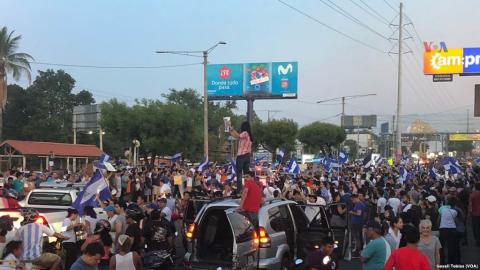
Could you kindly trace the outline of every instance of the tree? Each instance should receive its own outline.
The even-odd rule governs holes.
[[[349,159],[353,160],[357,158],[357,142],[354,140],[352,140],[348,139],[350,140],[345,140],[344,145],[347,149],[348,146],[349,150],[348,152],[349,154]]]
[[[473,141],[449,141],[449,145],[448,146],[450,151],[456,151],[465,154],[468,152],[471,152],[473,149]]]
[[[94,101],[92,94],[85,90],[76,95],[72,93],[75,85],[75,80],[67,73],[62,70],[55,71],[51,70],[40,71],[32,85],[26,89],[16,86],[9,86],[9,90],[12,90],[12,95],[8,97],[6,108],[5,123],[5,137],[11,139],[18,139],[59,142],[72,142],[72,121],[73,107],[76,105],[87,105]]]
[[[29,54],[16,52],[21,36],[13,36],[14,31],[8,32],[7,28],[3,27],[0,31],[0,140],[3,139],[3,116],[7,99],[7,74],[11,73],[15,81],[18,81],[22,75],[26,75],[30,82],[31,77],[31,69],[29,61],[34,60]]]
[[[275,152],[277,148],[284,148],[286,152],[292,152],[295,148],[295,140],[297,135],[298,129],[297,123],[290,119],[281,119],[279,120],[275,119],[265,123],[258,122],[254,123],[252,132],[254,139],[260,144],[267,150],[272,153],[272,157],[275,158]]]
[[[338,145],[346,139],[346,135],[344,130],[338,126],[328,123],[315,122],[303,127],[299,131],[298,135],[298,139],[312,152],[320,151],[324,154],[330,153],[333,147]]]

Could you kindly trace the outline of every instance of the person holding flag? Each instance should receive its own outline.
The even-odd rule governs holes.
[[[253,139],[249,122],[245,121],[241,125],[240,133],[238,132],[230,126],[230,132],[231,136],[239,140],[238,151],[236,161],[237,185],[237,190],[240,194],[242,187],[242,175],[250,171],[250,157],[252,150],[252,145]]]

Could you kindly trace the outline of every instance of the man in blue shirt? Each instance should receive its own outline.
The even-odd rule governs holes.
[[[366,224],[367,233],[367,237],[372,240],[367,244],[365,249],[361,253],[361,260],[363,264],[363,270],[382,270],[385,263],[387,254],[386,245],[385,241],[381,237],[382,228],[380,224],[376,221],[371,221]]]
[[[100,260],[104,255],[104,248],[102,244],[98,242],[94,242],[87,245],[82,256],[77,259],[70,269],[71,270],[97,270],[98,268],[98,264]]]
[[[349,211],[352,216],[351,220],[352,226],[352,236],[355,241],[355,245],[354,256],[358,256],[359,252],[363,246],[363,237],[362,233],[363,229],[363,225],[365,224],[365,212],[366,208],[362,201],[359,199],[358,194],[352,194],[351,198],[354,205],[353,210]]]

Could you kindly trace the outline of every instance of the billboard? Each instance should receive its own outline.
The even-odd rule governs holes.
[[[474,117],[480,117],[480,84],[476,84],[475,86],[474,99]]]
[[[424,55],[424,75],[447,74],[465,74],[480,73],[480,48],[445,48],[439,49],[433,49],[425,50]]]
[[[250,98],[257,99],[270,99],[297,98],[298,70],[298,62],[263,62],[261,63],[231,64],[209,64],[207,68],[207,76],[208,98],[211,100],[246,99]]]
[[[347,115],[342,117],[343,128],[348,129],[365,128],[369,128],[376,127],[377,125],[377,116],[375,115],[367,115],[349,116]]]
[[[73,128],[79,131],[85,131],[96,130],[100,128],[101,112],[101,104],[94,104],[92,105],[81,105],[73,107]]]
[[[449,141],[480,141],[480,134],[476,133],[474,134],[462,133],[458,133],[456,134],[450,134],[449,137]]]

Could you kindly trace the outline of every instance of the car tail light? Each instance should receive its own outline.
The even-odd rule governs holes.
[[[260,247],[263,248],[270,247],[271,245],[271,241],[269,236],[265,229],[262,227],[260,227],[258,231],[258,235],[257,240],[258,238],[257,242],[258,242]]]
[[[46,217],[40,216],[35,220],[35,223],[39,224],[46,225],[48,224],[47,220],[44,218]]]
[[[186,237],[189,239],[192,239],[193,238],[196,226],[196,225],[197,224],[193,223],[189,225],[186,233]]]

